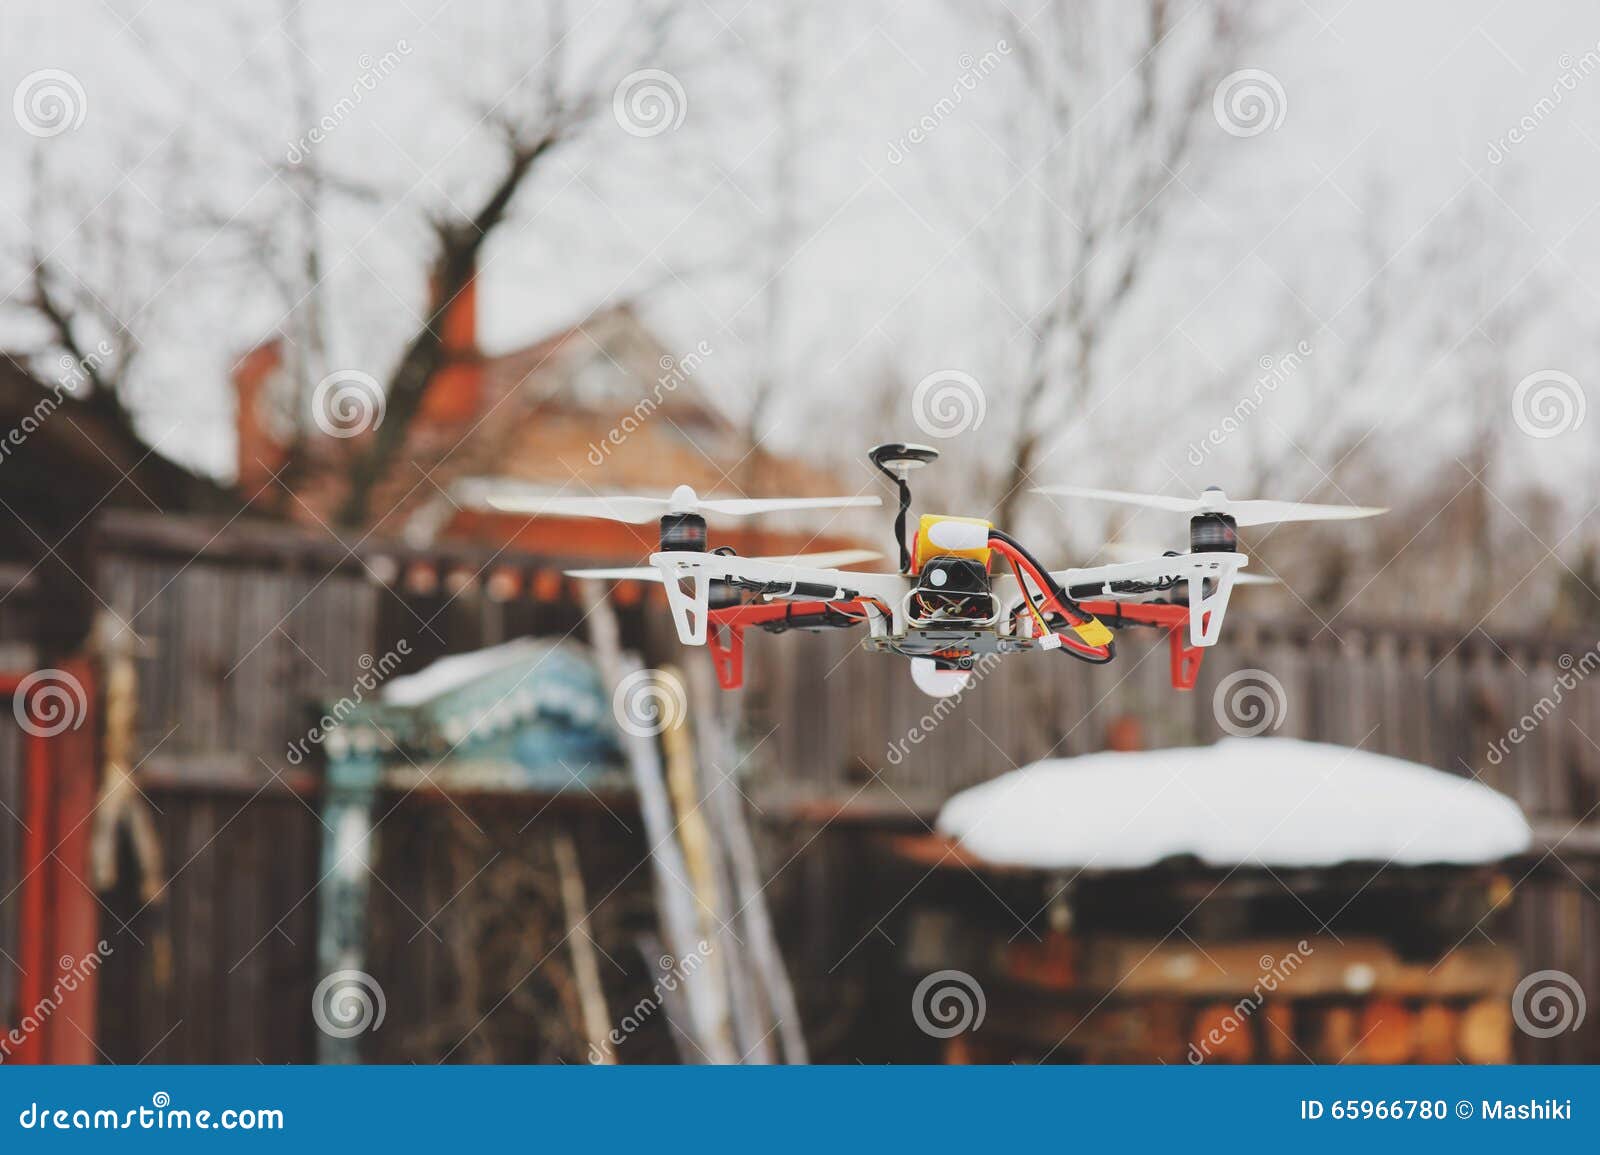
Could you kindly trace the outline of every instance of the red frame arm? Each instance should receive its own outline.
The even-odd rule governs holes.
[[[708,612],[707,641],[720,687],[728,691],[743,685],[744,628],[787,618],[803,628],[805,618],[833,611],[862,616],[867,614],[867,606],[859,600],[832,602],[757,602],[715,609]],[[1079,602],[1082,611],[1111,622],[1129,622],[1166,628],[1169,646],[1169,669],[1172,685],[1177,691],[1194,689],[1205,650],[1188,644],[1189,607],[1167,603],[1128,603],[1106,600]]]
[[[1191,646],[1188,641],[1189,610],[1187,606],[1168,603],[1125,603],[1109,600],[1081,602],[1080,606],[1083,610],[1109,622],[1123,621],[1165,627],[1169,644],[1169,667],[1172,686],[1178,690],[1193,690],[1205,651],[1201,648]]]
[[[859,599],[828,602],[754,602],[710,610],[708,614],[707,645],[710,650],[719,684],[725,690],[740,688],[743,682],[743,631],[747,626],[788,619],[803,628],[804,619],[834,611],[865,617],[867,613],[867,606]]]

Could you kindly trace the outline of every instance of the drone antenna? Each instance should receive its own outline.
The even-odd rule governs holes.
[[[897,484],[899,504],[895,522],[895,536],[899,549],[900,571],[907,574],[911,568],[911,556],[906,534],[907,518],[912,499],[908,478],[911,471],[931,463],[939,457],[939,450],[929,446],[903,443],[886,443],[870,449],[869,458],[878,469]]]

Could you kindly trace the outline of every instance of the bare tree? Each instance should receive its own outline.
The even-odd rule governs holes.
[[[1104,391],[1100,359],[1167,237],[1174,207],[1202,149],[1231,139],[1212,121],[1213,91],[1234,65],[1245,33],[1237,6],[1224,0],[1189,6],[1176,15],[1169,0],[1147,0],[1139,6],[1049,0],[1024,19],[1005,3],[996,6],[1005,49],[1017,66],[1004,111],[1016,168],[1000,172],[1010,191],[1003,212],[986,203],[972,224],[992,254],[993,288],[1024,331],[1025,344],[1008,385],[995,384],[1012,426],[1001,439],[994,517],[1012,522],[1018,501],[1050,445],[1051,431],[1094,404]]]
[[[284,470],[292,476],[307,452],[309,399],[338,342],[329,330],[335,306],[324,244],[325,217],[356,207],[385,217],[404,201],[369,180],[347,178],[317,151],[284,162],[270,143],[283,122],[305,131],[329,106],[306,60],[309,39],[300,5],[287,2],[277,24],[286,67],[256,70],[256,104],[245,115],[197,90],[188,95],[217,110],[216,122],[191,130],[155,125],[165,142],[157,146],[174,176],[172,194],[147,236],[128,239],[127,264],[144,270],[144,296],[119,305],[111,272],[82,235],[96,221],[115,221],[117,204],[134,201],[133,191],[119,185],[97,205],[71,195],[75,173],[38,161],[31,173],[35,202],[76,241],[25,253],[32,292],[12,302],[44,325],[47,355],[91,361],[89,331],[108,334],[117,351],[86,370],[85,394],[133,424],[128,398],[140,385],[140,322],[150,320],[162,288],[205,254],[212,271],[232,260],[229,295],[236,306],[275,297],[294,414]],[[517,214],[517,199],[560,152],[584,138],[629,70],[660,64],[677,6],[653,3],[617,14],[613,28],[597,27],[590,11],[570,21],[564,3],[542,6],[534,23],[519,22],[516,57],[504,59],[505,85],[479,84],[476,98],[463,91],[494,70],[482,60],[453,97],[472,117],[473,148],[462,150],[465,169],[444,182],[463,192],[438,197],[419,223],[428,240],[428,304],[408,331],[394,333],[386,372],[384,421],[347,456],[347,489],[337,519],[352,526],[367,521],[374,487],[396,460],[428,384],[444,361],[441,321],[474,275],[484,248]],[[247,200],[205,195],[208,187],[230,188],[187,164],[194,152],[239,166],[252,187],[263,174],[272,179]],[[182,231],[205,234],[190,252],[158,253],[156,239]],[[162,51],[160,34],[142,37],[163,74],[185,75]],[[252,80],[247,66],[238,84]]]

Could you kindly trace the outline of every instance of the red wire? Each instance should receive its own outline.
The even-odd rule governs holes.
[[[1026,557],[1002,540],[991,538],[989,542],[991,548],[999,552],[1009,560],[1016,575],[1024,597],[1029,596],[1021,571],[1025,570],[1039,590],[1043,600],[1043,612],[1054,611],[1067,620],[1070,625],[1082,624],[1090,619],[1063,605],[1052,595],[1050,586]],[[1109,646],[1092,646],[1077,640],[1068,634],[1058,632],[1057,636],[1065,647],[1094,658],[1108,658],[1110,653]]]

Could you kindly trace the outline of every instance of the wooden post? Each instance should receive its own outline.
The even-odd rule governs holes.
[[[364,972],[366,965],[367,906],[370,889],[370,863],[376,849],[372,809],[383,771],[376,735],[355,725],[335,731],[328,741],[327,791],[323,811],[322,884],[318,892],[318,980],[342,971]],[[340,1037],[319,1028],[317,1039],[317,1062],[328,1064],[360,1062],[359,1037]]]
[[[722,850],[712,835],[687,716],[671,718],[661,737],[667,763],[667,780],[690,873],[689,879],[696,893],[701,938],[713,947],[710,967],[722,976],[730,994],[736,1044],[743,1061],[772,1063],[771,1024],[740,954],[738,940],[731,925],[737,914],[728,897],[735,893]],[[683,693],[682,679],[672,667],[662,667],[659,675]]]
[[[594,1061],[603,1064],[615,1064],[615,1055],[609,1039],[610,1019],[600,978],[595,945],[588,928],[589,913],[577,850],[571,835],[564,830],[553,836],[552,848],[558,872],[568,945],[572,957],[584,1028]]]
[[[799,1011],[766,903],[757,856],[735,778],[738,764],[731,735],[716,711],[718,690],[710,657],[701,649],[689,655],[690,700],[696,704],[696,721],[701,759],[709,778],[707,805],[728,851],[746,944],[777,1021],[773,1029],[781,1044],[785,1063],[807,1064],[808,1054]]]
[[[660,752],[654,737],[645,729],[621,727],[619,737],[632,772],[652,863],[662,935],[672,956],[680,960],[699,954],[693,897],[684,881],[688,872],[666,788]],[[736,1064],[740,1058],[733,1044],[728,993],[716,980],[716,970],[704,968],[682,984],[692,1021],[683,1027],[691,1031],[700,1055],[685,1055],[691,1062],[704,1058],[715,1064]],[[598,668],[615,704],[618,690],[644,673],[638,657],[622,653],[616,613],[592,581],[580,585],[591,642]]]

